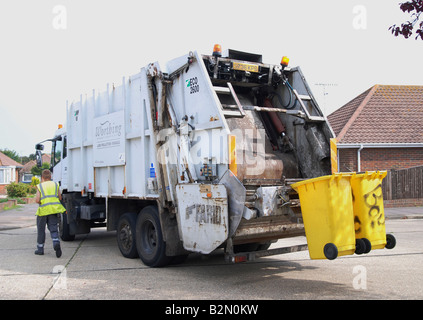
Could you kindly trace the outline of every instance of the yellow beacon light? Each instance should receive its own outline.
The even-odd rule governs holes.
[[[221,57],[222,55],[222,48],[220,44],[215,44],[213,50],[213,56],[217,57]]]
[[[283,56],[280,64],[284,67],[287,67],[289,63],[289,58],[287,56]]]

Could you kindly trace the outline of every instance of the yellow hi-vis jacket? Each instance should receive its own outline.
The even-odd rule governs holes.
[[[41,194],[40,200],[40,204],[38,209],[36,213],[37,216],[43,216],[65,212],[66,210],[61,203],[58,197],[59,187],[58,183],[51,181],[46,181],[36,186]]]

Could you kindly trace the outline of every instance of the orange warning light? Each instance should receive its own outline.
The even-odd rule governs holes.
[[[287,67],[289,63],[289,58],[287,56],[283,56],[280,64],[285,67]]]
[[[221,57],[222,55],[222,48],[220,44],[215,44],[213,50],[213,56],[217,57]]]

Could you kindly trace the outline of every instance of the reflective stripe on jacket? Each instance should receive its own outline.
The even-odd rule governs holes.
[[[66,210],[61,203],[58,197],[59,188],[58,184],[52,181],[47,181],[37,185],[37,187],[41,195],[40,200],[40,204],[38,209],[36,215],[43,216],[60,213],[64,212]]]

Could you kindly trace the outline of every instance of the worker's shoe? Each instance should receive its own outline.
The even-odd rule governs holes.
[[[44,255],[44,247],[39,245],[37,245],[37,249],[34,253],[37,255]]]
[[[56,253],[56,257],[59,258],[61,257],[62,253],[60,245],[60,242],[55,242],[53,246],[54,249]]]

